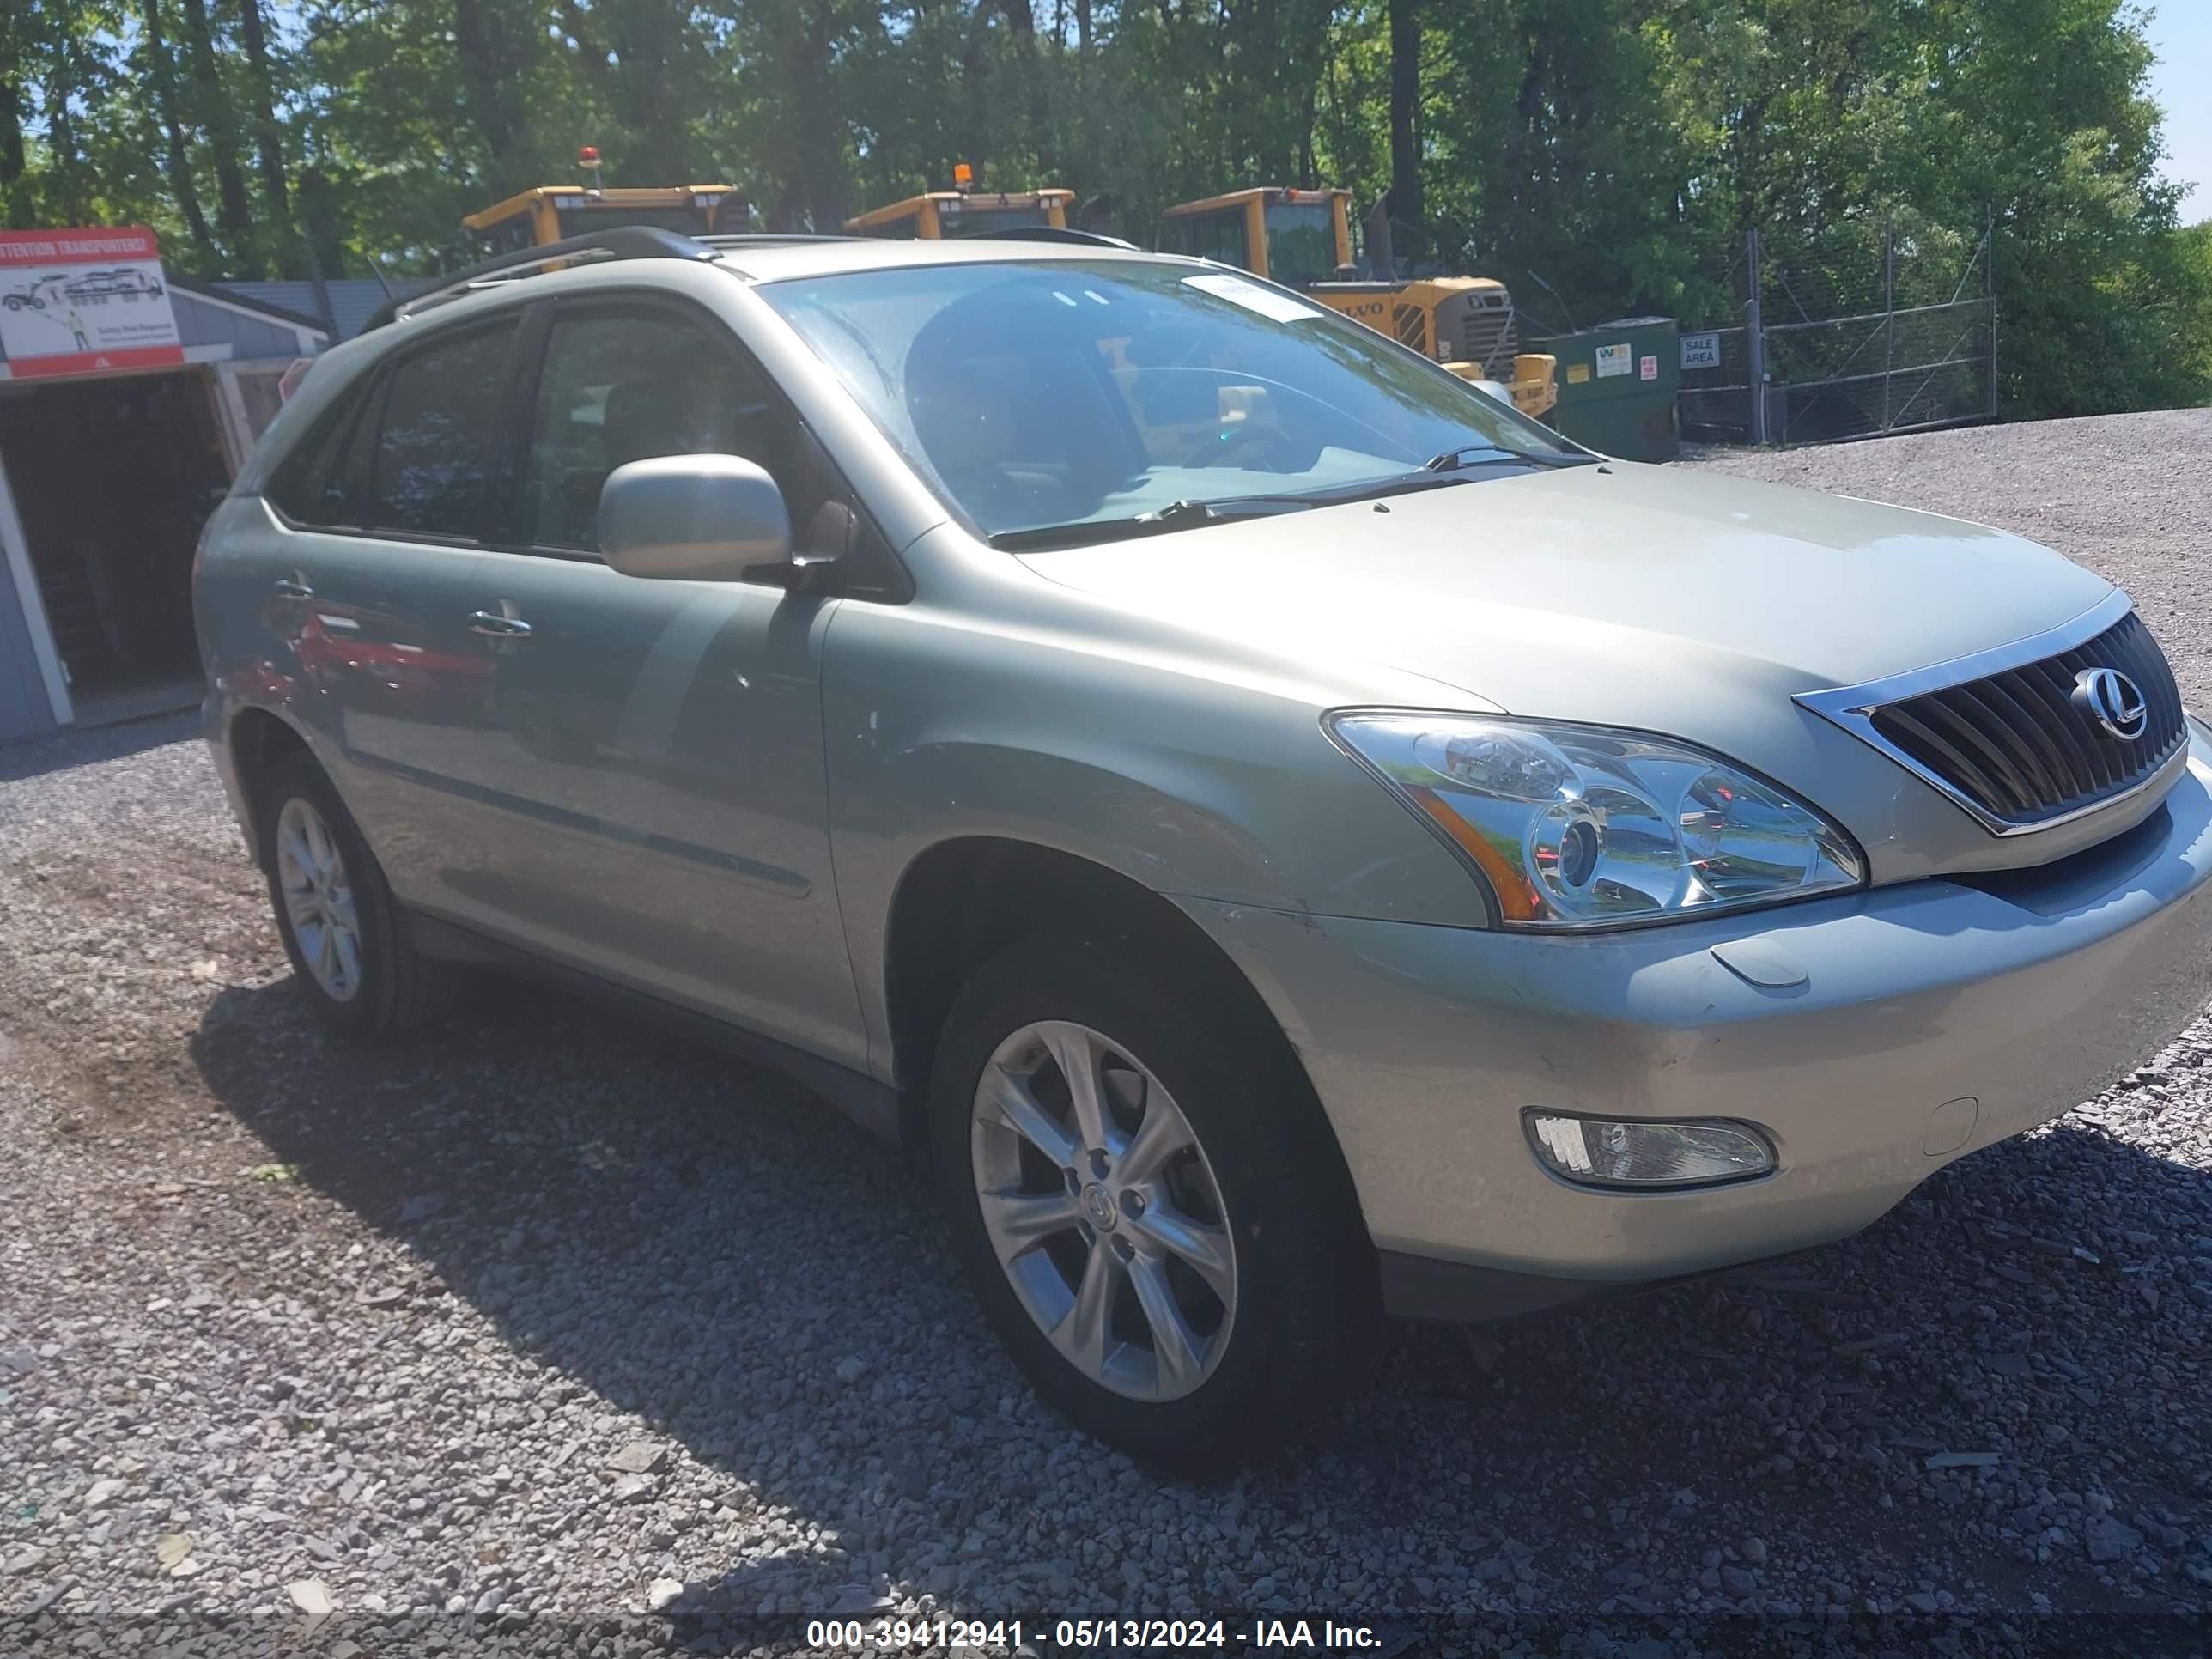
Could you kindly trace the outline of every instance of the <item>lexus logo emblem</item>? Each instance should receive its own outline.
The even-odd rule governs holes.
[[[2076,675],[2071,699],[2094,719],[2106,735],[2120,741],[2136,741],[2142,736],[2148,726],[2148,703],[2136,682],[2124,673],[2106,666],[2081,670]]]

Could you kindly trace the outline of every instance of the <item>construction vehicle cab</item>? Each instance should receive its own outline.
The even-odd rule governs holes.
[[[617,226],[644,225],[692,236],[742,233],[753,228],[748,199],[732,185],[602,188],[598,182],[601,165],[598,149],[586,145],[579,152],[579,165],[593,178],[593,185],[539,185],[463,218],[463,226],[477,238],[484,257],[495,257]]]
[[[1169,208],[1166,214],[1181,228],[1182,252],[1235,265],[1293,288],[1312,288],[1356,270],[1346,208],[1352,192],[1341,188],[1304,190],[1265,187],[1238,191]]]
[[[980,192],[960,189],[925,192],[846,220],[844,228],[849,233],[894,240],[933,240],[949,237],[987,236],[1002,230],[1044,227],[1065,229],[1075,192],[1067,189],[1049,188],[1015,192]]]
[[[1532,416],[1544,414],[1556,404],[1555,362],[1548,356],[1517,353],[1513,302],[1504,284],[1486,277],[1451,276],[1411,280],[1360,280],[1351,235],[1347,190],[1261,187],[1231,192],[1169,208],[1166,216],[1180,228],[1182,252],[1241,267],[1267,279],[1302,289],[1314,301],[1390,336],[1468,379],[1505,387],[1516,408]]]

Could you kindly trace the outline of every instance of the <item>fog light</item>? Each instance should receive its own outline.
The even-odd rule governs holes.
[[[1567,1181],[1589,1185],[1669,1188],[1740,1180],[1767,1173],[1776,1166],[1775,1155],[1763,1137],[1745,1125],[1714,1121],[1643,1122],[1571,1116],[1533,1110],[1525,1115],[1531,1144],[1541,1162]]]

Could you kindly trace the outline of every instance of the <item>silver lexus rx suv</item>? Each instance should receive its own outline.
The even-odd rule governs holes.
[[[1358,1379],[1382,1316],[1490,1317],[1821,1243],[1868,1225],[1947,1162],[2050,1120],[2176,1034],[2206,1001],[2212,750],[2128,596],[2053,552],[1968,522],[1594,456],[1382,336],[1233,270],[1074,236],[951,242],[688,238],[636,228],[482,266],[320,359],[209,527],[197,576],[208,733],[307,1000],[342,1033],[386,1037],[434,1016],[465,965],[540,972],[746,1047],[927,1162],[982,1309],[1020,1369],[1077,1425],[1141,1455],[1187,1466],[1261,1454]]]

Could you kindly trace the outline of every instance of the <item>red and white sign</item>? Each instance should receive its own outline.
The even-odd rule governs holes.
[[[0,231],[0,344],[10,378],[21,379],[181,364],[185,358],[154,232],[143,227]]]

